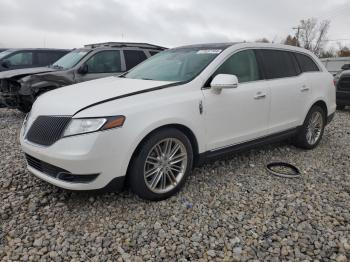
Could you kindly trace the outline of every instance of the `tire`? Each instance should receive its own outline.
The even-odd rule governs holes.
[[[193,164],[193,150],[190,142],[186,135],[174,128],[166,128],[158,131],[152,134],[140,145],[137,153],[131,163],[128,176],[128,180],[131,190],[141,198],[154,201],[163,200],[175,194],[180,190],[189,174],[191,173]],[[173,154],[172,158],[168,157]]]
[[[27,105],[21,104],[23,105],[20,105],[16,108],[23,113],[27,113],[30,112],[31,108],[31,105]]]
[[[344,110],[346,106],[344,105],[337,105],[337,110]]]
[[[326,113],[321,107],[316,105],[311,108],[307,115],[303,124],[298,133],[294,139],[294,144],[298,147],[305,149],[312,149],[316,147],[319,143],[321,141],[326,123]],[[311,123],[315,123],[314,127],[315,128],[310,127],[310,130],[308,126],[313,124]],[[316,117],[318,119],[317,124],[314,122]]]

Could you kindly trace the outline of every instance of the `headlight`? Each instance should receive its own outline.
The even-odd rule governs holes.
[[[84,134],[98,131],[105,130],[122,126],[125,120],[125,116],[115,116],[113,117],[91,118],[72,119],[66,129],[65,130],[63,137],[70,136],[81,134]]]

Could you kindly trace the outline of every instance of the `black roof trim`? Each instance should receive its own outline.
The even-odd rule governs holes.
[[[199,49],[204,48],[209,49],[207,48],[214,49],[225,49],[232,46],[236,44],[239,44],[239,42],[229,42],[227,43],[212,43],[200,44],[190,45],[182,46],[174,48],[175,49],[193,48],[197,48]]]
[[[106,43],[102,43],[88,44],[83,46],[86,48],[92,48],[111,47],[133,47],[147,49],[164,50],[168,48],[166,48],[161,46],[145,43],[126,42],[104,42]]]

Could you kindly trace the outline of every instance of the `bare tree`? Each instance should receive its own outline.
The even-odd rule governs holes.
[[[324,20],[319,23],[317,19],[315,18],[310,18],[305,20],[301,20],[299,25],[300,31],[299,38],[298,40],[301,46],[313,52],[317,55],[320,55],[323,50],[325,44],[325,40],[327,40],[327,35],[330,25],[330,21],[328,20]]]
[[[299,46],[299,44],[296,36],[292,37],[293,36],[289,35],[287,37],[282,43],[286,45],[297,46]]]
[[[347,46],[345,46],[340,43],[338,43],[338,48],[339,48],[337,52],[337,55],[340,57],[350,57],[350,48]]]
[[[270,43],[270,42],[267,38],[263,37],[265,38],[262,38],[255,40],[255,42],[260,43]]]

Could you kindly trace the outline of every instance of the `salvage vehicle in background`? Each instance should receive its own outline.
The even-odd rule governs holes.
[[[53,63],[69,52],[71,50],[60,49],[56,49],[42,48],[36,49],[32,48],[30,49],[8,49],[0,53],[0,72],[5,71],[26,68],[38,67],[47,66]]]
[[[334,79],[335,79],[336,89],[336,97],[337,109],[341,110],[345,109],[346,106],[350,106],[350,69],[350,65],[348,66],[343,66],[343,69],[349,69],[349,70],[345,70],[337,74]]]
[[[29,171],[41,179],[60,187],[73,190],[92,190],[106,187],[121,188],[127,180],[133,192],[143,198],[153,200],[165,199],[179,191],[195,164],[220,155],[291,137],[296,145],[305,149],[315,148],[321,140],[326,124],[332,120],[336,108],[334,79],[314,54],[301,48],[281,45],[252,43],[225,43],[187,46],[171,49],[152,57],[123,75],[105,78],[54,90],[39,97],[24,122],[20,134],[20,141],[26,157]]]
[[[5,73],[0,73],[0,100],[7,108],[16,108],[23,112],[29,112],[33,103],[38,96],[48,91],[61,87],[81,82],[123,73],[134,67],[136,65],[166,48],[145,43],[107,42],[109,43],[104,43],[85,45],[84,48],[75,49],[48,67],[34,68],[22,70],[15,70]]]

